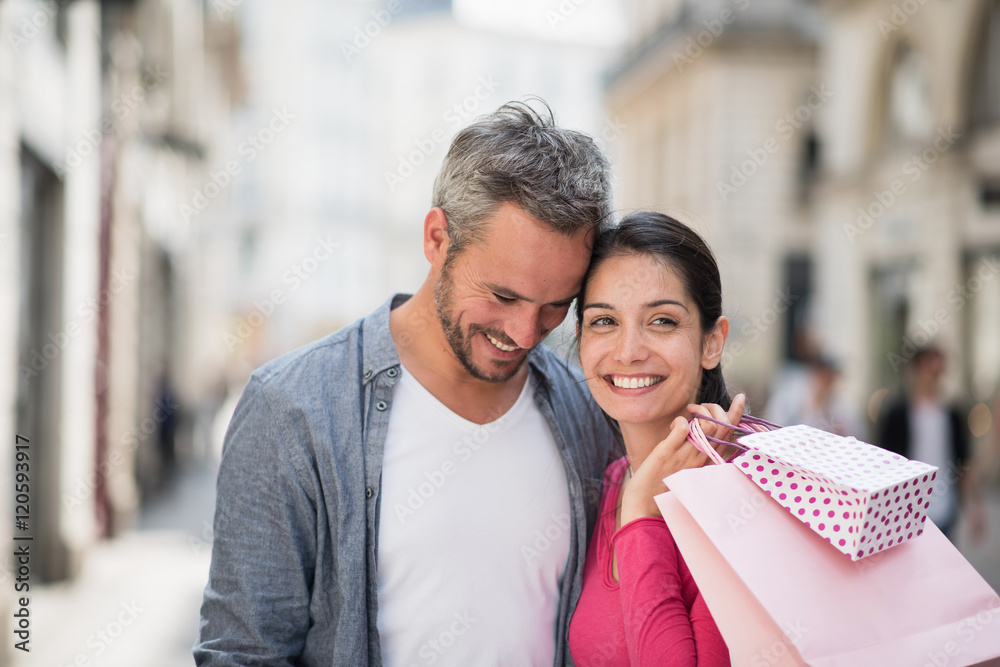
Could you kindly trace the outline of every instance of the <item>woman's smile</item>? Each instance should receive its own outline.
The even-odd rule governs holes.
[[[638,392],[632,391],[639,389],[647,389],[660,383],[666,378],[662,375],[637,375],[615,374],[604,375],[605,381],[610,383],[614,388],[629,391],[628,395],[633,395]]]

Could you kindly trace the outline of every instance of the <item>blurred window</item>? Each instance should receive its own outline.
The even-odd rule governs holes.
[[[871,274],[869,311],[871,320],[871,362],[869,366],[869,381],[874,388],[897,389],[901,382],[901,371],[909,348],[907,335],[911,312],[911,296],[913,292],[915,266],[912,261],[903,260],[874,267]]]
[[[1000,119],[1000,2],[994,0],[987,9],[982,27],[983,31],[976,53],[972,70],[973,74],[970,107],[970,122],[973,127],[980,127],[997,123]]]
[[[965,256],[962,290],[954,297],[964,306],[968,300],[968,307],[964,308],[965,343],[961,348],[966,354],[966,372],[969,379],[971,392],[977,402],[986,402],[995,398],[1000,387],[1000,337],[1000,281],[994,280],[997,260],[1000,255],[1000,247],[978,248]]]
[[[811,319],[810,305],[812,293],[813,273],[813,259],[807,255],[792,255],[785,258],[783,270],[784,276],[784,285],[787,285],[790,302],[784,324],[783,358],[787,360],[802,361],[809,357],[812,350],[808,347],[808,342],[815,329],[814,323]]]
[[[60,530],[59,495],[63,438],[54,415],[60,414],[64,388],[60,353],[65,342],[55,344],[61,339],[70,340],[69,327],[74,324],[87,328],[75,309],[69,322],[64,317],[64,281],[65,253],[73,252],[64,242],[64,186],[57,176],[39,156],[26,145],[22,145],[20,155],[20,250],[17,285],[19,304],[15,321],[18,333],[18,361],[20,372],[16,403],[16,432],[30,435],[36,463],[31,466],[32,492],[40,511],[33,518],[34,542],[39,548],[40,560],[31,564],[42,581],[54,581],[66,578],[70,571]]]
[[[925,60],[921,54],[904,43],[899,46],[894,59],[889,82],[889,127],[888,138],[890,147],[926,141],[934,134],[934,121]]]
[[[797,196],[798,204],[803,205],[808,205],[815,184],[818,180],[821,156],[819,138],[815,130],[811,129],[806,134],[801,147],[801,156],[799,164]],[[805,215],[801,219],[806,220]]]

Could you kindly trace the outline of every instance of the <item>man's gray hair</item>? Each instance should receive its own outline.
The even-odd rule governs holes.
[[[458,255],[468,243],[482,240],[486,220],[505,202],[514,204],[555,231],[571,236],[581,229],[599,229],[612,223],[612,206],[609,161],[589,135],[556,126],[551,109],[538,98],[545,111],[540,112],[523,102],[510,102],[460,131],[453,140],[434,184],[432,205],[443,209],[448,221],[449,259]]]

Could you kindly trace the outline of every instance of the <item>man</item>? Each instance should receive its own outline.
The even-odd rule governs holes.
[[[939,467],[927,515],[952,541],[956,538],[955,530],[962,505],[969,511],[970,532],[975,542],[985,537],[986,525],[985,509],[979,490],[978,477],[971,463],[967,422],[958,408],[944,403],[941,396],[945,362],[944,352],[933,343],[916,351],[911,361],[910,391],[893,402],[879,426],[880,446],[903,456]]]
[[[433,206],[424,219],[423,249],[432,269],[414,296],[398,295],[356,324],[257,369],[248,384],[227,433],[219,477],[212,565],[202,609],[201,635],[194,652],[198,665],[544,665],[570,663],[565,641],[568,619],[578,599],[589,528],[593,522],[611,435],[580,374],[538,343],[561,322],[583,282],[595,230],[611,217],[608,161],[588,136],[562,129],[524,104],[511,103],[460,132],[453,141],[434,186]]]

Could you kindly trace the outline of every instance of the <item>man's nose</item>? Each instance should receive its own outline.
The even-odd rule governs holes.
[[[541,341],[548,332],[543,327],[538,309],[533,307],[525,307],[520,310],[514,318],[506,323],[505,331],[518,346],[525,349],[531,349]]]

